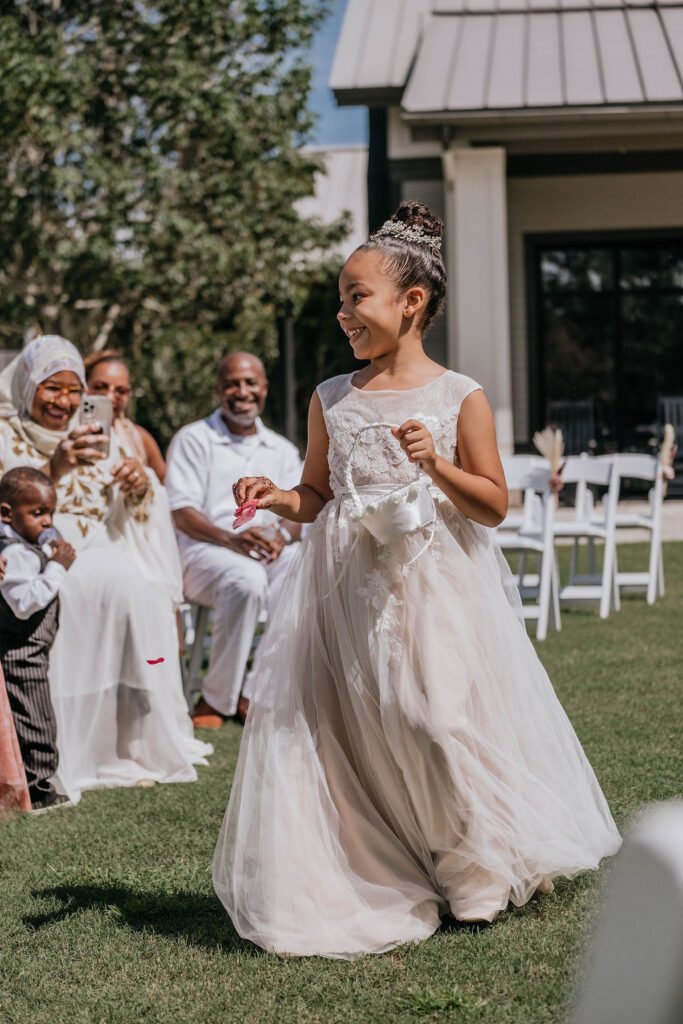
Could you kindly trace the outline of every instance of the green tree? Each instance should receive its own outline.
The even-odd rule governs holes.
[[[295,201],[311,193],[317,162],[301,148],[312,127],[306,104],[311,79],[305,51],[329,3],[323,0],[0,0],[0,268],[0,333],[6,347],[18,347],[27,330],[64,333],[85,352],[108,344],[124,349],[143,388],[137,415],[165,441],[180,424],[205,412],[213,384],[215,362],[220,353],[246,347],[271,362],[277,354],[276,316],[285,304],[298,311],[311,285],[325,274],[314,257],[343,235],[342,223],[327,228],[300,218]]]

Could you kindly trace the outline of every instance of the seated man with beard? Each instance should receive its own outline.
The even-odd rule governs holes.
[[[269,386],[262,361],[246,352],[226,356],[219,365],[216,391],[221,405],[209,417],[183,427],[170,443],[166,486],[178,539],[186,599],[215,609],[209,668],[192,718],[196,727],[219,729],[225,717],[236,716],[244,722],[248,708],[248,692],[243,691],[245,670],[256,626],[263,609],[273,610],[300,536],[300,526],[283,522],[267,511],[259,510],[251,524],[235,533],[231,528],[235,505],[231,484],[244,475],[277,476],[291,487],[300,481],[301,462],[295,445],[263,425],[260,418]]]

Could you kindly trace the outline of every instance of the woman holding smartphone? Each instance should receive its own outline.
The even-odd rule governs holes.
[[[87,392],[94,397],[107,397],[111,403],[114,429],[118,443],[127,456],[136,458],[143,466],[151,468],[163,484],[165,480],[166,468],[165,461],[157,443],[150,433],[127,417],[126,412],[132,389],[129,370],[121,353],[111,348],[91,353],[84,358]]]
[[[193,764],[201,763],[211,748],[195,740],[181,689],[172,589],[179,581],[173,571],[164,572],[174,549],[174,540],[162,565],[152,552],[164,547],[163,489],[155,476],[136,458],[121,451],[113,431],[108,438],[97,424],[74,425],[85,388],[84,364],[74,345],[56,335],[33,340],[0,375],[0,473],[18,465],[31,465],[48,473],[56,485],[58,498],[55,525],[79,554],[62,591],[60,628],[51,654],[50,683],[57,721],[61,787],[74,800],[83,790],[102,786],[145,785],[163,781],[191,781],[197,777]]]

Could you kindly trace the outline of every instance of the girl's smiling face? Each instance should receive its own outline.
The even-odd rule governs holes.
[[[351,255],[342,269],[339,280],[341,307],[337,318],[353,349],[356,358],[363,360],[376,359],[395,349],[400,335],[406,324],[405,313],[406,304],[405,297],[399,293],[394,282],[384,269],[381,254],[370,251],[358,251]]]

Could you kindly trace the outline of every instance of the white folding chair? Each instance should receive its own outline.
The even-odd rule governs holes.
[[[573,540],[570,565],[569,582],[560,588],[559,595],[560,605],[600,603],[600,618],[607,618],[612,608],[619,611],[619,594],[616,579],[616,547],[612,540],[614,532],[614,515],[616,508],[613,496],[618,487],[613,478],[613,457],[594,458],[586,455],[568,457],[562,474],[565,484],[573,483],[577,484],[573,519],[554,522],[554,537]],[[589,485],[608,486],[608,494],[605,500],[605,516],[601,519],[596,518],[593,505],[593,496]],[[594,544],[596,540],[604,541],[604,551],[602,573],[597,573]],[[586,541],[588,557],[588,573],[579,574],[579,555],[582,541]]]
[[[639,528],[650,532],[650,552],[647,572],[616,572],[616,578],[619,592],[646,592],[647,604],[653,604],[657,596],[664,596],[664,586],[661,527],[663,496],[663,475],[658,456],[633,453],[623,453],[610,457],[613,465],[613,479],[607,499],[607,506],[601,519],[593,516],[594,520],[605,526],[611,520],[614,524],[614,533],[609,535],[609,542],[616,548],[619,528]],[[649,514],[618,512],[621,483],[623,479],[649,481],[654,484],[649,492]]]
[[[191,713],[194,708],[193,694],[201,692],[202,684],[201,671],[205,656],[210,653],[211,639],[209,629],[214,613],[213,608],[187,602],[181,605],[180,611],[186,651],[185,659],[181,661],[184,695]],[[260,614],[251,647],[251,654],[253,654],[264,631],[267,620],[267,612],[265,608]]]
[[[536,620],[536,639],[545,640],[549,628],[559,631],[561,627],[558,594],[558,581],[553,542],[553,526],[555,511],[555,499],[549,488],[550,465],[546,459],[531,455],[503,456],[502,461],[508,488],[524,491],[524,508],[522,514],[511,512],[495,531],[501,548],[505,553],[518,553],[520,557],[516,578],[522,600],[531,599],[533,604],[523,604],[524,619]],[[534,555],[539,560],[538,573],[530,575],[527,571],[527,555]]]

